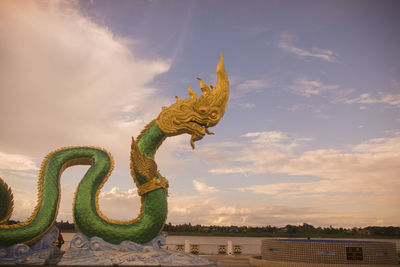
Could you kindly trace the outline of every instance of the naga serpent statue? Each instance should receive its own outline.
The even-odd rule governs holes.
[[[73,207],[74,222],[77,229],[89,237],[97,236],[112,244],[119,244],[123,241],[127,240],[139,243],[144,243],[149,241],[160,233],[165,223],[167,215],[167,209],[168,181],[158,172],[154,157],[158,148],[167,137],[186,133],[191,135],[190,144],[194,150],[194,142],[201,139],[207,134],[214,134],[207,129],[216,125],[224,114],[229,96],[229,82],[224,66],[224,60],[222,55],[216,69],[217,75],[217,81],[215,87],[206,85],[200,78],[201,95],[198,99],[196,93],[188,86],[189,98],[184,100],[176,96],[176,102],[168,107],[163,107],[158,117],[149,123],[136,139],[132,138],[130,158],[131,175],[138,189],[138,193],[141,197],[141,208],[138,217],[129,221],[118,221],[107,218],[99,209],[98,198],[102,187],[110,175],[113,168],[113,160],[111,155],[102,148],[85,146],[61,148],[47,155],[41,166],[38,183],[38,199],[37,204],[32,214],[25,222],[7,225],[6,221],[10,218],[13,207],[13,199],[11,191],[4,181],[0,180],[0,246],[9,246],[20,243],[31,244],[39,240],[54,224],[57,216],[60,199],[60,176],[66,168],[76,165],[91,165],[76,189]]]

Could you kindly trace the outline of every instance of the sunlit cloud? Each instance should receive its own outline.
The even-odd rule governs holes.
[[[324,104],[318,104],[320,105],[312,104],[298,103],[288,107],[283,106],[279,106],[278,108],[284,110],[290,111],[293,112],[297,112],[306,111],[314,114],[314,116],[321,119],[326,119],[331,117],[325,113],[327,106]]]
[[[195,180],[191,181],[193,182],[193,185],[196,190],[197,191],[202,194],[215,193],[219,191],[217,188],[210,186],[209,186],[205,183],[195,179]]]
[[[336,149],[327,149],[311,150],[303,152],[299,155],[294,155],[291,150],[296,147],[297,142],[291,142],[290,149],[279,149],[284,146],[285,134],[278,132],[268,132],[264,133],[250,133],[243,135],[247,137],[253,137],[254,139],[249,141],[247,146],[243,146],[241,150],[235,153],[244,155],[235,159],[250,162],[249,169],[252,169],[254,173],[261,172],[281,172],[288,173],[292,175],[315,175],[319,177],[336,178],[340,178],[345,172],[354,176],[354,170],[363,170],[363,168],[372,168],[372,163],[379,164],[383,158],[390,158],[390,162],[395,161],[399,155],[399,150],[400,138],[396,136],[388,138],[384,138],[372,139],[361,144],[353,146],[353,151],[347,152]],[[275,164],[271,164],[274,159],[273,155],[282,160]],[[219,169],[217,168],[210,171],[214,173],[218,173]],[[371,175],[379,175],[375,173],[368,173]],[[307,138],[299,140],[311,140]],[[395,171],[390,168],[389,172]],[[258,137],[264,135],[263,139]]]
[[[210,170],[210,174],[216,175],[227,174],[242,175],[247,176],[265,174],[286,175],[288,180],[284,182],[272,182],[266,179],[265,183],[251,185],[251,179],[249,185],[235,188],[233,189],[244,195],[251,194],[258,195],[268,199],[270,203],[277,201],[301,202],[300,207],[313,207],[316,214],[305,213],[300,217],[315,224],[323,224],[329,221],[324,219],[322,214],[326,214],[332,222],[340,225],[396,224],[399,218],[389,214],[396,213],[397,205],[400,201],[398,194],[400,187],[398,180],[400,153],[400,138],[397,132],[390,137],[371,139],[359,144],[348,146],[344,149],[328,149],[308,150],[296,153],[296,149],[301,143],[301,139],[296,141],[290,135],[278,131],[247,133],[243,137],[249,138],[240,149],[232,150],[227,150],[221,147],[219,149],[221,155],[229,153],[231,158],[226,158],[222,161],[218,161],[218,157],[214,157],[217,167]],[[362,206],[368,204],[368,208],[355,214],[356,220],[346,208],[348,203]],[[385,210],[387,214],[383,215],[377,210]],[[293,144],[286,148],[285,144]],[[312,140],[305,137],[305,141]],[[300,177],[310,177],[305,179]]]
[[[340,87],[337,85],[327,85],[317,80],[313,80],[303,76],[300,76],[295,80],[294,84],[290,86],[290,90],[291,89],[293,93],[307,97],[309,97],[317,95],[321,95],[323,92],[337,89]]]
[[[300,224],[305,222],[310,223],[315,225],[326,226],[330,225],[350,227],[357,225],[362,221],[362,225],[380,225],[385,222],[380,218],[357,211],[331,211],[320,207],[298,206],[292,206],[260,203],[249,206],[245,206],[238,202],[234,204],[230,203],[225,203],[215,197],[205,197],[202,195],[173,195],[168,198],[169,211],[167,221],[176,224],[180,224],[190,222],[205,225],[247,225],[251,226],[264,225],[270,225],[283,226],[287,224]],[[127,194],[114,197],[120,200],[118,207],[124,209],[132,204]],[[110,207],[114,194],[108,194]],[[136,214],[131,209],[128,214]],[[392,223],[389,219],[385,223]]]
[[[287,139],[288,138],[287,134],[279,131],[271,131],[267,132],[253,132],[242,135],[243,137],[254,138],[250,141],[253,143],[277,143]]]
[[[139,215],[140,207],[141,204],[140,197],[137,193],[137,188],[128,189],[127,191],[123,191],[118,187],[114,187],[108,191],[101,191],[99,198],[99,206],[103,214],[107,217],[111,219],[120,220],[129,220],[135,218]]]
[[[260,93],[261,93],[267,89],[272,87],[276,85],[276,83],[272,78],[268,77],[264,77],[260,79],[244,79],[238,76],[233,75],[232,80],[230,77],[230,85],[231,89],[230,98],[234,100],[240,99],[251,94]],[[239,103],[239,105],[243,104],[244,103]]]
[[[400,159],[400,137],[396,135],[389,137],[372,139],[357,145],[352,146],[350,151],[335,149],[322,149],[305,151],[298,154],[292,151],[297,146],[293,145],[288,149],[282,149],[286,142],[297,144],[285,139],[285,135],[269,133],[264,134],[265,138],[260,138],[261,133],[247,133],[246,137],[254,137],[241,150],[233,152],[232,160],[228,163],[224,160],[223,162],[217,162],[219,166],[210,170],[210,174],[285,174],[293,178],[294,182],[255,185],[239,188],[237,190],[286,198],[310,197],[321,196],[327,199],[334,195],[353,194],[355,199],[364,193],[387,199],[386,205],[392,205],[393,198],[399,199],[397,192],[400,188],[398,180],[398,175],[400,168],[397,163]],[[315,181],[298,181],[295,176],[309,176],[319,178]]]
[[[394,89],[399,89],[400,87],[400,81],[396,79],[392,79],[391,82],[391,87]]]
[[[364,93],[355,98],[348,98],[350,97],[344,98],[339,100],[339,102],[343,102],[348,104],[352,104],[355,103],[368,105],[375,104],[387,104],[393,106],[400,107],[400,94],[391,94],[383,93],[381,92],[378,96],[374,96],[369,93]]]
[[[335,62],[336,60],[336,55],[331,50],[316,48],[312,48],[311,51],[310,51],[297,47],[286,41],[282,40],[283,41],[278,42],[277,46],[281,49],[286,52],[292,53],[302,58],[309,57],[321,59],[330,62]]]
[[[151,120],[165,103],[165,99],[157,96],[157,89],[147,85],[155,76],[168,71],[171,61],[162,59],[148,60],[139,57],[132,48],[123,43],[109,30],[96,24],[87,17],[81,14],[77,6],[73,2],[2,1],[0,11],[1,34],[8,37],[2,39],[2,47],[4,54],[0,63],[0,76],[3,88],[0,93],[0,112],[7,116],[1,116],[0,123],[5,126],[0,133],[0,143],[3,153],[33,155],[38,152],[47,153],[61,146],[76,145],[101,145],[111,150],[118,160],[127,160],[130,137],[139,133],[145,122]]]
[[[23,155],[13,154],[9,154],[1,152],[0,153],[0,169],[15,170],[37,170],[39,169],[31,158]]]
[[[239,106],[244,107],[242,108],[250,109],[255,107],[255,104],[253,103],[239,103]]]
[[[383,153],[395,153],[396,151],[400,151],[400,132],[394,132],[392,138],[375,138],[354,146],[353,151],[361,153],[376,153],[374,154]]]
[[[10,219],[12,220],[23,221],[27,219],[32,213],[35,206],[37,202],[37,198],[36,194],[32,194],[31,192],[24,190],[16,189],[11,190],[13,191],[14,207],[12,215]]]
[[[167,221],[176,224],[191,222],[206,225],[247,225],[251,226],[268,225],[283,226],[287,224],[293,224],[310,223],[314,225],[325,226],[331,225],[345,227],[375,225],[393,224],[397,219],[393,216],[384,218],[359,211],[335,211],[315,205],[311,206],[305,205],[296,205],[292,206],[260,203],[249,206],[245,206],[238,201],[234,203],[225,203],[215,197],[206,197],[201,193],[200,195],[171,195],[168,199],[168,217]],[[104,215],[111,219],[120,220],[129,220],[137,217],[140,209],[140,199],[135,189],[124,191],[116,187],[111,190],[102,192],[99,199],[99,206]],[[304,195],[300,196],[308,198],[316,197],[319,201],[330,202],[323,197],[313,194],[313,184],[306,183],[302,184],[283,183],[279,185],[267,187],[252,187],[239,189],[239,194],[253,193],[264,194],[263,190],[268,190],[272,194],[282,195],[283,199],[289,197],[296,197],[296,187],[300,186],[301,191],[310,191],[310,196]],[[16,190],[16,202],[19,208],[15,211],[13,219],[24,219],[30,215],[36,202],[35,195],[31,198],[23,197],[27,192]],[[67,195],[62,202],[57,220],[71,221],[72,207],[70,200],[73,196],[73,188],[68,186],[61,189]],[[350,203],[359,203],[349,196],[342,196],[335,200]],[[358,201],[382,201],[380,197],[372,196],[368,197],[361,197]],[[395,201],[399,199],[391,199]]]
[[[300,145],[305,142],[311,141],[313,138],[298,138],[290,137],[287,133],[279,131],[267,131],[263,132],[252,132],[242,135],[242,137],[247,138],[249,143],[251,143],[253,149],[257,149],[264,150],[262,149],[274,150],[277,152],[283,152],[291,154],[293,150]],[[242,157],[239,159],[243,159]]]
[[[238,89],[245,92],[252,91],[258,91],[262,88],[266,87],[267,85],[264,81],[260,80],[246,80],[237,85],[237,87]]]

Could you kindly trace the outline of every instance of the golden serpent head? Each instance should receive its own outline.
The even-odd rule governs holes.
[[[191,135],[191,139],[190,142],[193,149],[194,147],[194,142],[203,138],[205,134],[213,134],[207,129],[216,125],[222,117],[224,115],[229,96],[229,81],[225,70],[223,57],[222,55],[217,67],[217,81],[215,87],[210,84],[209,88],[202,80],[198,78],[200,82],[200,88],[202,92],[201,96],[198,99],[195,92],[189,87],[189,98],[184,100],[176,96],[177,101],[169,107],[164,107],[156,120],[157,123],[161,130],[168,136],[172,136],[186,133]]]

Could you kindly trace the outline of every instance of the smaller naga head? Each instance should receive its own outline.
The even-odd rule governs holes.
[[[194,150],[194,142],[202,139],[205,134],[214,134],[207,129],[216,125],[224,115],[229,96],[229,81],[225,70],[223,57],[221,54],[221,58],[217,66],[216,72],[217,74],[217,81],[214,88],[210,83],[210,87],[208,86],[199,78],[200,86],[202,93],[198,99],[195,92],[188,86],[189,98],[184,100],[178,97],[175,103],[168,107],[164,107],[156,120],[157,123],[161,130],[168,136],[173,136],[185,133],[192,135],[191,136],[190,144]]]

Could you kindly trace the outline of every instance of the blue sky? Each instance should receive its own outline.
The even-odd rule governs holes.
[[[199,93],[198,76],[207,83],[216,81],[215,69],[221,53],[225,56],[225,65],[230,81],[230,98],[225,116],[213,130],[216,134],[197,142],[195,151],[190,148],[188,136],[169,138],[158,151],[156,158],[160,171],[170,182],[169,213],[168,222],[175,223],[234,225],[279,225],[307,223],[323,226],[397,225],[400,220],[400,167],[400,48],[398,1],[74,1],[37,1],[20,3],[5,1],[0,4],[0,28],[3,59],[0,63],[1,90],[0,175],[14,190],[16,204],[14,218],[20,220],[29,216],[34,205],[38,170],[44,155],[60,147],[74,145],[91,145],[104,147],[114,155],[117,168],[102,190],[100,205],[105,215],[118,219],[130,219],[138,214],[139,200],[135,187],[129,176],[129,160],[130,137],[138,135],[145,125],[157,116],[163,106],[167,106],[175,102],[175,95],[186,98],[188,85]],[[62,178],[62,199],[58,220],[72,220],[72,195],[86,167],[75,167],[66,171]]]

